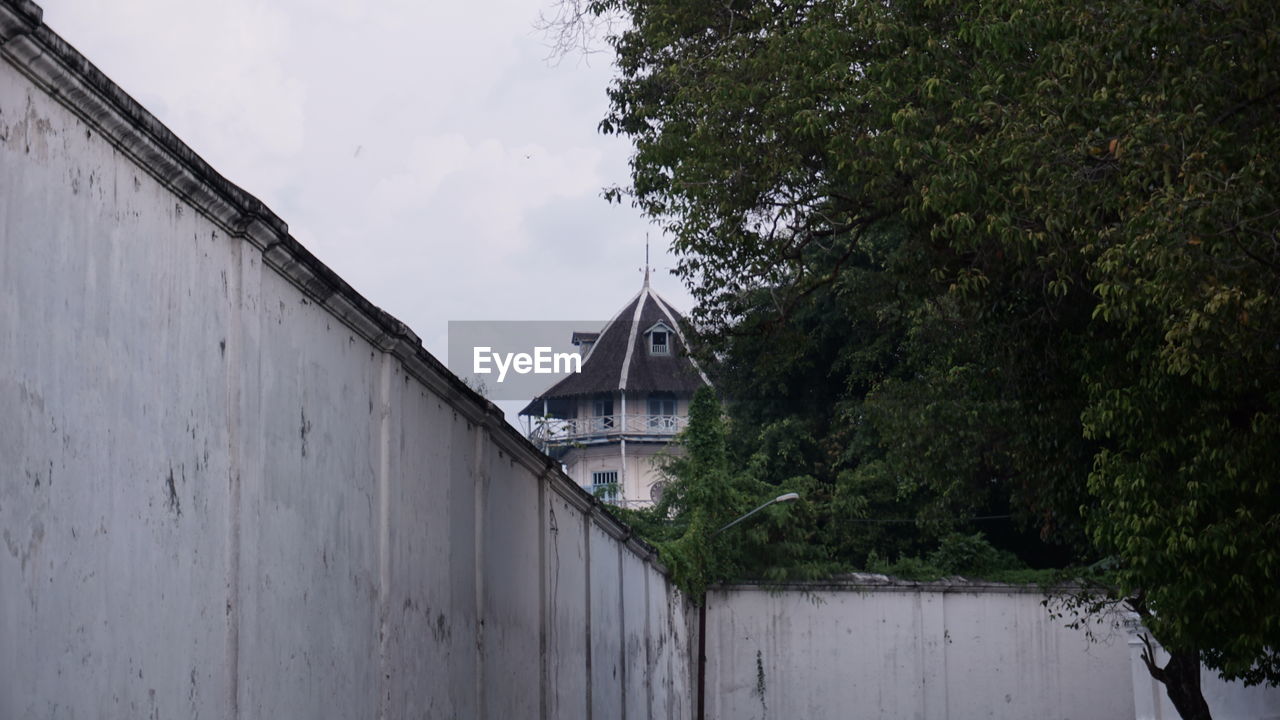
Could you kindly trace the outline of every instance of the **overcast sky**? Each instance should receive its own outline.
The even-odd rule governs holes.
[[[536,20],[553,0],[377,0],[39,0],[48,24],[156,116],[224,176],[265,202],[288,223],[294,236],[374,303],[406,322],[443,362],[448,320],[606,320],[640,288],[646,231],[653,239],[656,290],[683,311],[692,304],[678,280],[665,272],[674,265],[661,233],[628,205],[610,205],[600,198],[601,187],[627,182],[628,141],[595,130],[608,105],[605,93],[613,69],[608,55],[570,56],[553,66]]]

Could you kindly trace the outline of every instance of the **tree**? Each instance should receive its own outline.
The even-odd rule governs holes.
[[[679,454],[671,457],[665,469],[669,479],[660,500],[653,507],[637,510],[616,510],[641,536],[654,543],[678,586],[699,603],[710,583],[747,577],[774,580],[820,577],[834,570],[820,544],[812,542],[812,523],[803,505],[770,508],[759,519],[726,537],[715,532],[745,511],[776,495],[775,487],[753,480],[748,474],[733,468],[726,453],[724,421],[721,406],[713,390],[705,387],[696,392],[690,404],[689,424],[678,438]]]
[[[866,569],[870,552],[885,559],[931,551],[950,532],[983,530],[997,545],[1017,551],[1033,567],[1069,561],[1068,544],[1082,535],[1078,509],[1087,499],[1078,485],[1056,504],[1071,510],[1053,519],[1042,514],[1065,465],[1082,476],[1091,458],[1080,442],[1043,452],[1044,423],[1035,417],[1009,422],[1020,407],[1055,408],[1044,392],[1050,371],[1040,359],[1029,367],[982,355],[991,348],[986,338],[955,330],[958,319],[944,316],[913,284],[910,272],[916,262],[898,227],[888,223],[866,234],[829,285],[817,287],[780,313],[773,308],[773,292],[754,292],[738,323],[725,336],[706,338],[717,362],[706,363],[729,404],[731,457],[761,482],[803,478],[811,484],[807,495],[819,519],[819,538],[837,560],[852,568]],[[1047,530],[1042,539],[1024,530],[1030,526]],[[880,523],[887,516],[904,522]],[[964,518],[984,517],[978,525]]]
[[[1080,513],[1069,504],[1083,496],[1090,549],[1115,556],[1119,586],[1181,668],[1203,660],[1226,675],[1252,681],[1280,681],[1280,496],[1274,474],[1280,443],[1280,287],[1280,208],[1275,158],[1280,156],[1280,8],[1253,0],[945,3],[937,2],[601,0],[591,10],[622,13],[630,23],[612,39],[619,70],[602,130],[627,135],[635,142],[630,188],[614,190],[666,224],[699,305],[694,317],[711,336],[727,336],[768,295],[777,316],[838,280],[843,266],[887,222],[900,223],[910,291],[915,296],[907,337],[947,346],[904,382],[889,377],[870,394],[887,421],[960,423],[965,429],[997,425],[962,444],[995,438],[989,458],[1006,468],[997,481],[1018,486],[1051,527]],[[1208,717],[1202,699],[1179,692],[1175,672],[1162,673],[1183,717]],[[1060,477],[1033,457],[1065,448]],[[936,434],[911,451],[919,457],[949,440]],[[1031,432],[999,433],[1001,415]],[[1074,460],[1081,451],[1090,461],[1082,472]]]

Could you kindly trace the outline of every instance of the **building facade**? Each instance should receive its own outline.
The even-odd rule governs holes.
[[[647,271],[642,289],[598,332],[574,332],[572,340],[583,357],[581,372],[565,377],[529,403],[520,413],[528,419],[530,438],[547,453],[560,460],[570,478],[599,497],[622,506],[644,506],[657,501],[663,486],[662,464],[674,436],[687,426],[689,403],[695,390],[711,383],[688,352],[681,326],[681,316],[651,288]]]

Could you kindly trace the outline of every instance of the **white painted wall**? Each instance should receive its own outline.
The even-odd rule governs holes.
[[[0,718],[145,717],[503,718],[566,717],[688,717],[687,655],[669,654],[654,664],[646,640],[661,607],[683,607],[649,550],[639,543],[502,420],[502,412],[461,386],[400,323],[372,308],[289,237],[283,221],[215,173],[38,21],[38,7],[21,0],[0,0],[0,409]],[[673,644],[686,643],[684,625],[669,623]]]
[[[630,507],[644,507],[651,504],[651,486],[655,483],[666,479],[661,468],[667,456],[681,452],[679,446],[658,442],[641,442],[632,440],[626,443],[626,462],[624,471],[621,444],[617,442],[588,445],[572,448],[563,456],[562,460],[571,479],[584,488],[591,490],[594,472],[613,471],[618,472],[622,496]]]
[[[651,504],[651,485],[666,479],[661,469],[665,456],[681,452],[679,447],[664,441],[648,442],[627,440],[624,464],[621,443],[617,442],[584,445],[570,448],[562,458],[569,475],[576,483],[585,488],[591,488],[593,472],[618,471],[622,499],[631,507],[645,507]],[[648,414],[647,393],[627,393],[626,416],[643,416]],[[593,417],[595,396],[583,395],[577,401],[577,417]],[[675,415],[687,418],[691,396],[682,394],[676,397]],[[615,414],[622,415],[622,392],[613,392]]]
[[[1099,643],[1051,618],[1038,593],[992,588],[929,586],[881,586],[846,584],[774,592],[746,585],[708,593],[707,718],[745,720],[752,718],[871,718],[914,720],[969,720],[973,718],[1081,720],[1124,720],[1135,717],[1125,631],[1121,628],[1095,628]]]

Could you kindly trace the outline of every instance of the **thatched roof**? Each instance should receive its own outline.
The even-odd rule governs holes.
[[[682,329],[682,319],[646,282],[640,292],[629,301],[600,332],[583,362],[581,372],[569,375],[532,400],[519,414],[542,416],[545,407],[552,415],[561,416],[572,406],[571,398],[621,390],[631,393],[666,392],[689,394],[710,383],[687,351]],[[659,322],[671,329],[669,355],[659,355],[650,353],[649,333]],[[589,338],[591,333],[574,333],[575,338]]]

